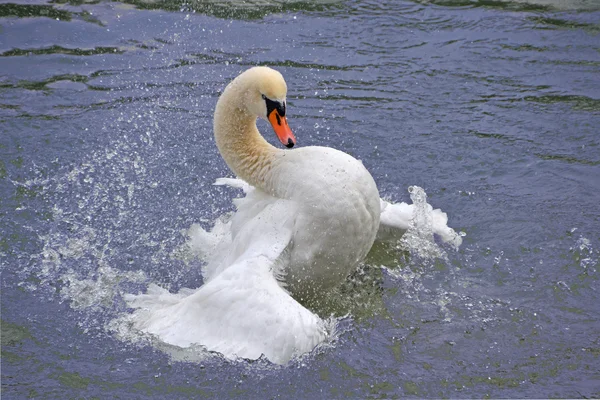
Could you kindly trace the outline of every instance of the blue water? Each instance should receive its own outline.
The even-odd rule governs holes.
[[[2,355],[2,396],[8,398],[216,398],[600,397],[600,299],[598,279],[600,236],[600,5],[594,1],[380,1],[227,3],[162,1],[98,2],[0,2],[0,239]],[[222,213],[231,210],[235,191],[211,185],[217,177],[230,175],[212,140],[212,112],[221,89],[242,70],[261,63],[281,70],[288,83],[288,120],[301,146],[317,144],[339,148],[362,160],[374,177],[384,198],[408,202],[410,184],[424,187],[430,204],[448,213],[450,226],[467,234],[458,252],[445,246],[446,258],[429,259],[403,246],[374,249],[366,264],[320,312],[339,317],[339,336],[328,345],[282,368],[265,360],[232,362],[206,352],[159,348],[152,339],[134,336],[118,318],[128,312],[120,295],[143,291],[151,281],[172,290],[201,285],[200,262],[185,256],[186,230],[195,222],[207,227]],[[267,125],[261,125],[268,139],[276,143]]]

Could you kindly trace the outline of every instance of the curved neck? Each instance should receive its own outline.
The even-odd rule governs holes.
[[[267,142],[260,134],[256,126],[256,116],[251,115],[240,103],[242,97],[228,86],[217,102],[214,117],[214,133],[217,146],[224,160],[235,175],[252,185],[265,190],[267,176],[272,169],[278,150]]]

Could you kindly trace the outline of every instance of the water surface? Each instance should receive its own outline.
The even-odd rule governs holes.
[[[600,206],[600,10],[596,1],[379,1],[214,3],[210,2],[145,1],[113,2],[0,2],[0,219],[2,355],[2,393],[8,398],[203,398],[218,398],[600,397],[600,340],[598,270]],[[317,144],[339,148],[362,160],[372,173],[384,198],[408,202],[410,184],[425,188],[429,203],[449,213],[449,225],[468,234],[458,252],[446,247],[447,259],[422,259],[411,248],[390,246],[374,249],[364,269],[341,288],[339,297],[323,311],[347,316],[339,322],[339,336],[329,345],[283,368],[263,360],[231,362],[201,350],[158,349],[149,339],[131,336],[115,319],[127,311],[120,295],[142,291],[152,281],[173,291],[201,285],[200,262],[186,258],[184,233],[194,222],[207,227],[222,213],[232,209],[230,199],[239,193],[211,185],[217,177],[230,175],[212,140],[212,111],[221,89],[241,71],[259,63],[280,69],[288,82],[289,120],[301,146]],[[275,144],[274,135],[262,124],[266,137]]]

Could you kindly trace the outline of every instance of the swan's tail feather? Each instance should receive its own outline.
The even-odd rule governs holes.
[[[136,329],[158,336],[163,342],[182,347],[187,347],[197,343],[205,346],[208,350],[218,352],[229,358],[238,357],[256,359],[264,355],[273,362],[283,364],[295,356],[309,352],[328,337],[326,326],[321,319],[294,300],[278,283],[272,273],[273,260],[262,254],[244,258],[222,272],[192,294],[173,294],[154,285],[149,286],[147,294],[125,296],[128,305],[137,309],[131,317]]]
[[[317,316],[305,308],[290,296],[279,281],[284,273],[282,257],[286,256],[286,249],[291,241],[297,205],[294,201],[280,199],[275,200],[259,190],[254,190],[243,181],[232,179],[221,179],[216,183],[243,188],[248,194],[237,202],[238,210],[230,222],[218,221],[210,232],[195,224],[189,231],[191,248],[209,261],[203,271],[205,282],[203,286],[191,293],[187,291],[173,294],[152,284],[146,294],[130,295],[125,298],[129,306],[137,309],[131,317],[136,329],[158,336],[163,342],[182,347],[200,344],[229,358],[241,357],[255,359],[264,354],[272,362],[285,363],[295,356],[309,352],[328,337],[325,323]]]

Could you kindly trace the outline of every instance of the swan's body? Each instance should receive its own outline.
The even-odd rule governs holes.
[[[233,234],[237,237],[237,230],[253,219],[257,213],[269,207],[275,207],[279,204],[287,204],[280,211],[279,226],[290,233],[290,241],[286,244],[285,281],[289,290],[297,296],[312,295],[341,282],[364,258],[372,246],[379,225],[380,203],[378,192],[373,179],[360,162],[345,153],[333,149],[321,147],[307,147],[291,151],[282,151],[266,178],[268,183],[264,189],[254,189],[261,192],[261,200],[241,203],[233,220]],[[227,268],[231,262],[231,254],[227,259],[220,261],[209,277]]]
[[[289,295],[287,289],[297,298],[317,296],[324,290],[338,284],[357,267],[369,251],[378,233],[382,205],[387,209],[385,231],[401,235],[408,223],[389,214],[393,205],[381,201],[373,178],[360,161],[343,152],[328,147],[308,147],[291,150],[278,149],[266,142],[256,128],[256,118],[261,117],[270,121],[283,144],[289,147],[294,145],[295,139],[285,120],[286,85],[280,73],[265,67],[257,67],[244,72],[227,86],[216,105],[214,125],[216,143],[227,164],[241,180],[224,180],[227,184],[244,187],[247,196],[236,201],[237,211],[218,240],[211,243],[210,234],[200,230],[200,241],[213,250],[204,255],[209,261],[204,270],[205,284],[192,294],[174,295],[154,286],[148,294],[128,297],[131,306],[141,308],[134,315],[135,325],[140,329],[159,336],[165,342],[184,347],[196,343],[230,357],[258,358],[263,353],[273,362],[284,363],[294,356],[310,351],[327,337],[323,322]]]

